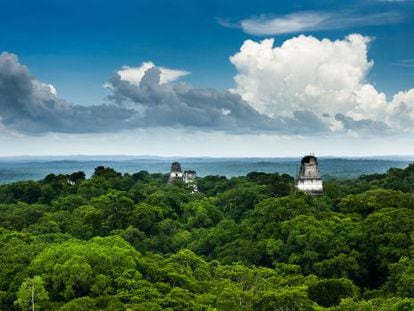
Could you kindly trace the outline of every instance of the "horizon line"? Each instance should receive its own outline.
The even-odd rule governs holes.
[[[0,160],[5,159],[39,158],[37,159],[46,158],[77,158],[75,157],[84,158],[134,158],[149,159],[153,158],[164,159],[170,159],[174,158],[181,159],[275,159],[298,158],[311,154],[315,155],[319,158],[357,158],[361,159],[368,158],[410,158],[414,159],[414,154],[383,154],[361,155],[343,155],[323,154],[319,155],[313,152],[297,155],[271,156],[259,156],[261,155],[253,156],[219,156],[215,155],[211,156],[207,155],[196,155],[192,156],[174,155],[155,155],[123,154],[70,154],[58,155],[54,154],[48,155],[30,155],[26,154],[14,155],[0,155]]]

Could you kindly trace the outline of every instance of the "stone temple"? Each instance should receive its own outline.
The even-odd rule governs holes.
[[[183,174],[180,163],[176,162],[173,162],[171,165],[169,180],[170,183],[178,180],[182,180],[183,178]]]
[[[318,161],[316,157],[312,154],[306,156],[302,158],[300,167],[296,181],[295,186],[300,190],[308,194],[313,195],[323,195],[323,183],[319,172]]]
[[[195,180],[197,176],[196,173],[196,171],[192,170],[186,170],[183,175],[183,181],[188,184],[189,183],[193,183]]]

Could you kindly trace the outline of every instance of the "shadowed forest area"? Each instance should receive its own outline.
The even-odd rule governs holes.
[[[208,176],[196,179],[199,191],[195,193],[183,183],[167,184],[168,175],[146,173],[122,174],[108,167],[97,167],[92,177],[87,180],[83,171],[67,175],[50,175],[39,181],[17,182],[0,186],[0,310],[29,310],[34,302],[36,310],[276,310],[284,311],[303,310],[326,310],[397,311],[414,310],[414,163],[403,169],[391,169],[385,174],[364,175],[355,179],[335,180],[324,183],[324,196],[309,196],[296,192],[292,176],[254,172],[238,177]]]

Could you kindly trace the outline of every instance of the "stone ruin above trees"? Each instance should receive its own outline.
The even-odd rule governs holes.
[[[181,166],[182,165],[178,162],[172,162],[169,177],[169,184],[178,181],[184,182],[187,185],[192,188],[193,191],[198,191],[197,186],[195,182],[197,176],[196,171],[192,170],[187,170],[183,172]]]

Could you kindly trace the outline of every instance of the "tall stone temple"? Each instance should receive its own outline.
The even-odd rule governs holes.
[[[169,183],[171,183],[178,180],[182,180],[183,178],[183,174],[180,163],[176,162],[173,162],[171,165],[169,180]]]
[[[296,188],[308,194],[313,195],[323,195],[323,183],[320,175],[317,158],[312,154],[311,154],[302,158],[300,167],[297,178],[295,184]]]

